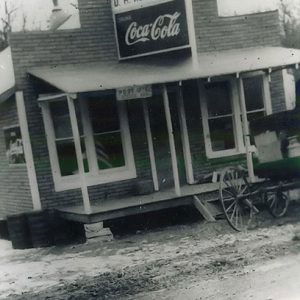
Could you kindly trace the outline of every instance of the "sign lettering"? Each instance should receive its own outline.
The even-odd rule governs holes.
[[[150,85],[143,85],[141,86],[132,86],[128,87],[120,88],[116,90],[116,97],[118,101],[128,100],[132,99],[147,98],[152,97],[152,86]]]
[[[155,5],[147,6],[146,5],[141,8],[125,11],[123,10],[114,12],[116,35],[119,49],[119,58],[122,59],[162,52],[185,48],[189,47],[189,42],[187,22],[184,0],[168,0]],[[136,2],[143,3],[149,3],[150,0],[128,0],[131,4]],[[124,4],[128,2],[125,0],[116,0],[115,4],[120,5],[120,1]]]

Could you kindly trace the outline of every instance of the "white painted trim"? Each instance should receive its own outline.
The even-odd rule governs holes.
[[[74,100],[69,96],[67,96],[67,100],[69,111],[72,130],[74,141],[77,161],[79,173],[81,190],[83,198],[84,210],[86,214],[90,214],[92,212],[91,207],[86,180],[83,159],[82,150],[79,131],[76,113],[75,109]]]
[[[186,116],[185,112],[183,96],[182,91],[182,87],[178,87],[177,94],[177,103],[179,119],[181,136],[185,166],[186,175],[187,183],[191,184],[195,183],[191,155],[190,144],[187,125],[186,120]]]
[[[205,145],[206,154],[209,159],[231,156],[236,155],[241,153],[238,148],[238,144],[239,136],[237,130],[240,126],[238,126],[238,121],[235,117],[235,113],[234,96],[232,92],[230,92],[231,101],[232,107],[232,115],[231,115],[233,123],[233,133],[235,137],[236,147],[232,149],[217,151],[213,151],[210,137],[209,122],[207,104],[207,99],[204,84],[201,80],[198,80],[198,85],[200,102],[202,118],[202,122],[203,130]],[[230,84],[232,91],[232,81],[227,80]],[[225,79],[221,81],[226,81]]]
[[[272,102],[270,88],[270,83],[268,79],[268,76],[264,74],[263,77],[263,98],[266,114],[269,115],[273,113],[272,106]]]
[[[166,85],[164,84],[162,85],[163,99],[164,107],[166,120],[167,124],[168,133],[170,149],[173,174],[175,189],[175,191],[176,195],[180,196],[181,195],[180,184],[178,168],[177,161],[176,149],[175,144],[173,128],[172,123],[171,114],[169,104],[169,99]]]
[[[42,207],[40,197],[36,173],[33,156],[28,125],[25,105],[24,100],[23,92],[19,91],[16,94],[16,102],[20,127],[23,143],[24,152],[26,163],[29,181],[32,199],[33,207],[34,210],[41,210]]]
[[[89,117],[89,113],[88,109],[87,102],[79,96],[79,103],[83,128],[85,139],[86,150],[88,159],[89,168],[89,172],[94,174],[97,175],[98,173],[98,166],[97,157],[95,149],[96,149],[94,140],[93,135],[93,131],[91,122]]]
[[[83,123],[84,133],[86,141],[86,147],[89,163],[89,172],[85,174],[86,185],[91,186],[121,181],[136,178],[136,172],[131,139],[126,108],[125,103],[117,102],[119,112],[120,128],[126,167],[122,167],[105,170],[100,170],[97,168],[98,162],[97,164],[96,150],[94,146],[92,127],[88,114],[87,107],[85,110],[86,101],[82,98],[83,106],[82,117],[88,117]],[[56,141],[53,123],[49,106],[50,101],[42,101],[40,105],[42,112],[46,134],[48,148],[52,174],[54,183],[55,191],[58,192],[80,188],[80,178],[78,174],[67,176],[61,176],[56,145]]]
[[[254,182],[255,177],[254,173],[254,169],[253,165],[250,138],[250,133],[247,114],[247,113],[244,90],[243,79],[239,77],[238,81],[238,85],[239,95],[240,105],[242,116],[242,122],[243,134],[245,143],[246,151],[247,164],[248,174],[251,182]]]
[[[262,86],[262,92],[264,104],[264,108],[260,111],[265,111],[267,115],[272,113],[272,107],[270,91],[270,86],[267,75],[263,72],[250,72],[235,79],[227,79],[230,83],[231,87],[231,101],[233,117],[233,127],[235,139],[236,147],[235,149],[226,150],[222,151],[212,151],[212,148],[209,131],[209,122],[207,107],[207,100],[204,87],[204,83],[198,79],[198,84],[202,117],[203,128],[205,144],[206,154],[209,159],[236,155],[245,153],[246,149],[245,144],[241,118],[242,114],[242,109],[240,100],[239,83],[240,79],[243,83],[243,79],[257,76],[261,78],[263,83]],[[250,145],[249,148],[252,152],[253,146]],[[227,81],[224,78],[222,81]],[[246,110],[246,104],[244,105]]]
[[[154,189],[155,191],[159,191],[159,185],[157,171],[155,157],[151,128],[147,100],[142,100],[144,119],[145,123],[147,140],[148,145],[148,149],[150,161],[152,177],[153,181]]]

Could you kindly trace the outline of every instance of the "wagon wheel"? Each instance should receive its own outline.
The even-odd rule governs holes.
[[[258,212],[258,211],[252,203],[250,198],[251,194],[250,190],[250,186],[247,180],[245,170],[238,168],[229,167],[223,170],[220,177],[219,194],[220,199],[224,214],[228,222],[232,228],[238,231],[242,231],[247,230],[252,220],[254,214]]]
[[[290,200],[289,196],[285,193],[279,188],[274,191],[264,193],[264,200],[271,215],[276,218],[282,217],[286,214],[289,204]]]

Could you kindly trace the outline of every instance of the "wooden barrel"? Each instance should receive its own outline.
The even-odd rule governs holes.
[[[34,248],[45,247],[47,247],[53,245],[53,240],[50,226],[47,212],[45,211],[35,211],[37,212],[33,212],[27,213],[27,217],[32,244]]]
[[[12,243],[13,248],[16,249],[24,249],[31,248],[32,246],[29,229],[28,227],[26,215],[24,214],[18,214],[16,215],[11,215],[7,217],[7,224],[9,236]]]

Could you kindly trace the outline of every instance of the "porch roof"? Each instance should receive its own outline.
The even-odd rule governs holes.
[[[13,65],[10,46],[6,48],[6,49],[1,52],[0,53],[0,104],[5,101],[14,93],[15,81]]]
[[[112,89],[134,85],[155,84],[164,83],[197,78],[205,78],[259,70],[276,69],[300,63],[300,50],[280,47],[257,47],[204,53],[198,53],[198,64],[193,64],[192,58],[172,59],[160,59],[155,57],[127,62],[101,62],[82,64],[63,65],[51,67],[47,66],[28,69],[28,73],[45,81],[65,92],[70,93],[74,93]]]

